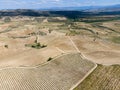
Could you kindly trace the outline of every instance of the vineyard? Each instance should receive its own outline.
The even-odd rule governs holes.
[[[68,54],[66,55],[61,56],[63,57],[59,57],[56,59],[48,62],[48,63],[34,67],[27,67],[9,68],[1,69],[0,74],[0,90],[68,90],[74,85],[79,82],[79,80],[83,78],[88,72],[96,66],[95,64],[87,60],[82,59],[80,55],[81,54]]]
[[[96,71],[91,72],[93,73],[87,77],[79,86],[74,89],[75,90],[120,90],[120,65],[116,65],[108,66],[99,65],[95,70]]]

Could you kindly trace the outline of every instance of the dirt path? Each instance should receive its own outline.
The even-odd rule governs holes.
[[[80,51],[73,41],[70,37],[68,37],[72,44],[75,48],[78,53],[82,53]]]
[[[61,49],[57,47],[55,48],[62,53],[64,53],[66,52]]]
[[[77,46],[70,37],[68,37],[74,47],[79,54],[80,52],[81,57],[84,59],[88,59],[78,48]]]

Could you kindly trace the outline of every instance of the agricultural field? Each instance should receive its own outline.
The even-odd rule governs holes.
[[[57,58],[44,64],[36,66],[37,67],[19,67],[17,68],[13,67],[14,68],[8,68],[0,69],[0,89],[3,90],[68,90],[71,88],[82,79],[85,75],[91,71],[92,71],[96,68],[96,64],[92,62],[85,59],[82,59],[80,54],[78,53],[73,53],[71,54],[66,54],[61,57],[57,57]]]
[[[119,20],[115,20],[103,22],[93,22],[89,23],[78,21],[71,20],[64,17],[41,17],[15,16],[13,17],[2,17],[0,20],[0,62],[0,66],[4,67],[5,66],[22,66],[20,65],[26,66],[35,65],[46,62],[49,57],[55,57],[62,54],[62,53],[75,52],[77,51],[72,43],[68,37],[70,37],[73,41],[80,51],[82,53],[89,59],[97,63],[102,64],[116,64],[120,63],[119,59],[120,49],[119,44],[120,38],[120,30],[119,32],[120,24],[119,26],[120,21]]]
[[[0,90],[39,90],[37,89],[44,90],[85,90],[119,90],[120,88],[119,86],[120,82],[119,78],[120,76],[119,67],[120,69],[120,16],[118,15],[101,16],[85,17],[75,19],[62,16],[36,16],[38,17],[32,16],[21,16],[2,16],[0,19]]]
[[[120,90],[120,65],[116,65],[108,66],[98,65],[98,66],[85,80],[74,89],[75,90]]]

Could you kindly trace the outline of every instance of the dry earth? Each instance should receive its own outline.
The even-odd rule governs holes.
[[[107,65],[111,65],[116,64],[120,65],[120,29],[119,20],[100,23],[92,23],[75,22],[72,27],[72,25],[66,25],[66,22],[49,22],[49,18],[41,17],[39,18],[46,18],[42,21],[38,22],[34,20],[34,17],[28,18],[30,17],[21,17],[21,19],[18,15],[18,17],[11,17],[12,21],[6,23],[2,20],[0,20],[0,64],[1,70],[0,74],[1,80],[1,85],[0,89],[3,90],[16,90],[37,90],[40,88],[44,90],[67,90],[71,88],[71,87],[75,87],[80,80],[84,79],[85,75],[90,72],[89,71],[93,69],[94,66],[93,67],[89,67],[88,62],[92,64],[93,65],[95,65],[94,63]],[[32,44],[36,41],[36,37],[38,37],[37,42],[47,45],[47,47],[39,49],[24,46],[27,44]],[[55,58],[60,56],[62,56],[61,57],[55,60],[48,62],[49,58],[55,59]],[[54,19],[65,20],[67,18],[63,18],[57,17]],[[80,53],[79,55],[77,54],[70,54],[65,56],[63,55],[68,53]],[[89,60],[91,61],[86,61]]]

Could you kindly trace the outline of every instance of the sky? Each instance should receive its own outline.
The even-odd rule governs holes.
[[[71,7],[79,6],[77,7],[82,6],[98,6],[109,5],[120,4],[120,0],[0,0],[0,9],[38,9],[43,8],[58,7],[70,7],[73,6]]]

